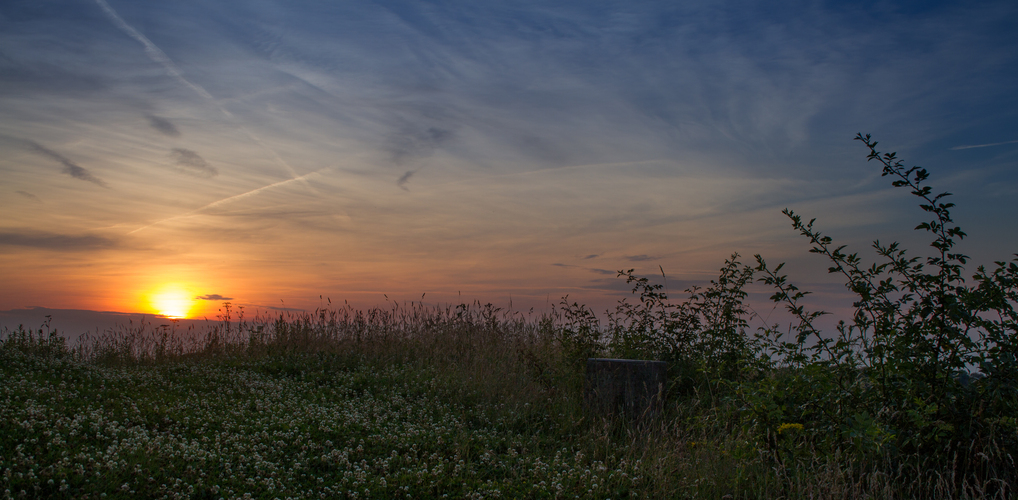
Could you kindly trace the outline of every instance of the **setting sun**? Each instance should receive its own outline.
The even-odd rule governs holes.
[[[194,304],[193,295],[185,288],[175,284],[163,286],[150,293],[147,300],[150,308],[154,313],[174,319],[187,318]]]

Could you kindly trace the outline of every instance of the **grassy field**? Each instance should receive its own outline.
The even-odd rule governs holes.
[[[562,333],[571,325],[567,313],[531,319],[482,306],[435,309],[418,306],[360,313],[348,309],[253,323],[223,321],[210,332],[174,332],[142,325],[91,338],[72,350],[46,330],[6,332],[0,355],[0,487],[4,498],[597,498],[907,498],[924,491],[946,498],[1003,493],[993,481],[959,486],[949,468],[924,467],[921,460],[871,464],[841,451],[815,448],[802,424],[778,428],[779,447],[769,449],[743,425],[739,403],[690,394],[670,398],[665,414],[645,429],[584,414],[581,402],[581,374]]]
[[[346,316],[345,321],[314,321],[310,317],[227,330],[225,322],[198,343],[142,327],[114,332],[72,351],[44,332],[8,332],[3,348],[0,393],[0,473],[6,498],[49,496],[75,498],[149,497],[158,498],[400,498],[629,497],[646,488],[638,457],[593,431],[583,418],[575,391],[541,383],[526,367],[521,354],[544,344],[535,325],[512,319],[494,320],[492,308],[480,315],[461,307],[457,312],[414,308],[409,315]]]
[[[620,455],[600,456],[582,439],[573,405],[534,395],[522,398],[496,392],[511,390],[511,383],[462,379],[450,371],[409,363],[390,363],[328,348],[320,351],[251,356],[241,351],[152,363],[83,363],[67,357],[5,352],[2,390],[2,471],[5,496],[93,498],[107,497],[194,498],[332,498],[338,494],[353,498],[487,497],[624,496],[640,484],[637,467]]]

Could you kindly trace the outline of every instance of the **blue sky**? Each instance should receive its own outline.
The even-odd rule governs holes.
[[[152,312],[149,296],[170,285],[197,296],[228,296],[249,307],[316,307],[320,295],[372,306],[392,297],[452,301],[463,299],[530,306],[567,295],[598,306],[613,303],[627,288],[614,271],[631,268],[648,275],[664,268],[674,289],[709,280],[732,252],[786,262],[797,281],[831,291],[831,281],[780,212],[785,207],[817,220],[823,231],[866,255],[871,240],[900,240],[919,253],[927,240],[910,230],[923,216],[906,191],[892,189],[854,134],[871,132],[884,149],[931,171],[933,189],[954,192],[955,220],[971,235],[960,248],[980,262],[1006,259],[1018,250],[1018,95],[1018,6],[1013,2],[783,2],[252,2],[5,1],[0,8],[0,204],[0,269],[9,285],[0,293],[0,310],[30,307]],[[192,316],[219,305],[197,300]]]

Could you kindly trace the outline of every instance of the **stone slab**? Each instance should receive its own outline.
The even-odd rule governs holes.
[[[588,413],[595,417],[608,418],[616,418],[621,417],[631,421],[645,422],[657,416],[663,407],[666,383],[667,363],[658,361],[597,358],[588,358],[587,363],[584,396],[584,405]]]

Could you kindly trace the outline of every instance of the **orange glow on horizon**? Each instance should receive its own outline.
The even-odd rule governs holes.
[[[144,309],[149,312],[173,319],[188,319],[195,305],[194,294],[186,287],[176,283],[163,285],[150,291],[143,296]]]

